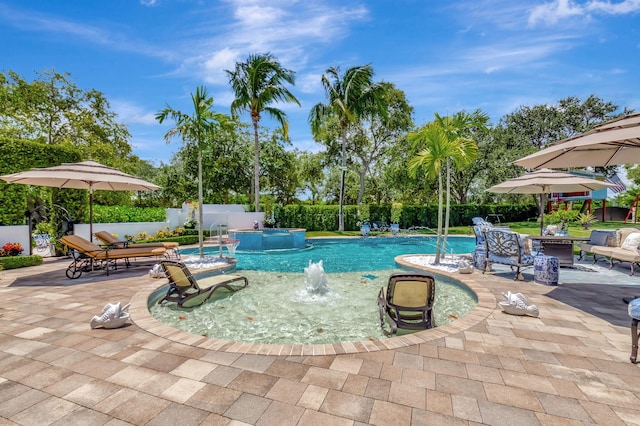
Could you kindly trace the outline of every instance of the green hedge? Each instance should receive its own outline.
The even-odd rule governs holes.
[[[181,245],[185,245],[196,244],[200,241],[198,235],[184,235],[180,236],[169,237],[160,239],[148,239],[143,241],[139,241],[140,243],[149,242],[176,242]]]
[[[81,160],[79,151],[72,147],[47,144],[25,140],[0,139],[0,175],[9,174],[28,170],[35,167],[48,167],[60,164],[64,162],[76,162]],[[0,211],[0,225],[20,225],[26,223],[28,185],[10,184],[0,181]],[[42,193],[49,198],[48,202],[58,204],[74,214],[76,221],[84,221],[87,216],[88,192],[83,190],[47,188]]]
[[[166,222],[166,211],[164,208],[154,207],[141,208],[137,207],[119,206],[106,206],[94,205],[93,212],[94,218],[93,223],[116,223],[139,222]]]
[[[4,269],[7,270],[39,265],[43,264],[43,257],[36,255],[31,255],[27,256],[16,256],[0,257],[0,269]]]
[[[289,228],[303,228],[309,231],[338,230],[338,205],[289,205],[282,207],[277,205],[274,211],[278,226]],[[538,213],[536,205],[452,205],[450,211],[450,226],[462,226],[471,225],[473,216],[485,218],[490,214],[501,214],[504,222],[516,222],[532,220],[536,220]],[[405,229],[412,227],[424,227],[437,228],[438,205],[403,205],[400,221],[400,228]],[[370,222],[379,222],[390,223],[391,205],[370,205]],[[345,230],[352,231],[359,229],[359,222],[357,206],[349,205],[344,207],[344,216]]]

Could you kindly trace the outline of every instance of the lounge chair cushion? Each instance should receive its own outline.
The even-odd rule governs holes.
[[[179,247],[179,243],[175,242],[159,242],[137,243],[133,241],[129,242],[120,241],[110,233],[106,231],[100,231],[93,234],[97,238],[105,244],[120,248],[147,247],[163,247],[169,250],[174,250]]]
[[[140,257],[162,256],[165,253],[166,249],[162,247],[149,247],[113,249],[107,250],[83,238],[76,235],[69,235],[61,237],[61,242],[71,248],[76,250],[85,255],[99,260],[110,259],[118,259]]]

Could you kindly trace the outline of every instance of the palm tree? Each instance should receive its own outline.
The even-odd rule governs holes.
[[[162,124],[168,117],[175,121],[175,127],[166,132],[164,139],[168,143],[175,137],[180,137],[184,142],[195,144],[197,148],[198,168],[198,221],[199,243],[199,252],[200,258],[204,258],[203,239],[203,214],[202,153],[201,149],[203,141],[212,130],[216,123],[227,125],[229,120],[227,116],[213,112],[213,97],[209,97],[204,86],[196,87],[196,93],[191,95],[194,111],[192,115],[186,114],[172,108],[168,105],[161,111],[157,113],[155,118]]]
[[[409,140],[416,144],[426,144],[425,149],[419,152],[417,156],[409,161],[409,170],[414,176],[419,168],[424,167],[427,177],[438,177],[439,189],[439,200],[436,256],[435,263],[439,263],[441,251],[446,249],[446,241],[448,234],[450,203],[450,171],[453,163],[456,167],[463,167],[469,165],[477,157],[478,151],[475,141],[470,137],[472,128],[484,128],[489,117],[477,109],[472,115],[461,111],[452,117],[442,117],[436,113],[436,120],[417,131],[410,133]],[[444,221],[445,230],[444,245],[442,241],[442,210],[443,196],[442,169],[446,165],[447,178],[446,189],[447,198],[446,203],[446,217]]]
[[[386,104],[383,99],[384,87],[381,83],[373,84],[372,79],[374,74],[372,66],[368,64],[363,66],[355,66],[348,69],[341,76],[339,67],[332,67],[327,69],[321,80],[327,97],[328,104],[318,103],[312,108],[309,115],[309,120],[314,138],[319,136],[323,123],[330,117],[334,117],[338,120],[341,131],[341,177],[339,201],[339,231],[344,231],[344,221],[343,208],[345,187],[347,136],[350,126],[354,125],[366,114],[375,112],[386,118]]]
[[[416,156],[409,160],[408,166],[410,174],[415,177],[419,169],[424,168],[426,177],[431,178],[437,177],[438,181],[438,207],[437,230],[437,239],[435,259],[436,264],[440,263],[440,259],[442,244],[443,200],[443,184],[442,171],[443,165],[446,161],[455,151],[455,146],[449,140],[444,129],[435,121],[424,126],[417,131],[409,132],[408,139],[415,144],[425,145],[424,149],[418,152]]]
[[[446,251],[448,235],[450,212],[451,184],[451,175],[452,161],[457,168],[469,166],[477,157],[479,152],[476,142],[471,137],[471,131],[474,129],[486,129],[486,124],[489,119],[488,115],[480,110],[477,110],[470,114],[463,111],[459,112],[452,116],[443,117],[435,113],[436,121],[444,130],[448,138],[457,148],[452,157],[447,158],[446,167],[447,178],[446,179],[446,193],[447,197],[446,202],[444,226],[444,235],[443,250]]]
[[[275,102],[292,102],[301,105],[297,98],[285,87],[284,83],[295,85],[295,73],[291,70],[282,67],[275,57],[271,53],[250,55],[246,61],[236,63],[234,71],[225,70],[229,78],[229,82],[236,97],[231,105],[231,112],[234,117],[238,116],[242,111],[250,112],[254,133],[254,185],[255,211],[260,212],[259,160],[260,156],[259,133],[259,123],[263,112],[265,112],[281,124],[285,139],[288,138],[288,122],[284,112],[269,105]]]

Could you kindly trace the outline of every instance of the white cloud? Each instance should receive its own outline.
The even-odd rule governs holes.
[[[111,106],[118,116],[119,120],[126,122],[128,124],[158,124],[155,118],[155,112],[146,111],[141,107],[125,100],[111,100],[110,102]]]
[[[205,18],[200,21],[191,34],[187,34],[173,50],[183,57],[178,67],[180,73],[193,74],[212,84],[226,84],[227,80],[222,70],[232,69],[235,63],[253,53],[273,53],[284,67],[296,70],[303,70],[314,52],[319,51],[348,36],[351,23],[368,19],[368,10],[363,7],[331,7],[322,2],[310,1],[300,2],[288,0],[272,1],[265,7],[262,2],[246,0],[227,1],[229,16],[226,20],[221,19],[219,9],[209,20],[206,15],[213,12],[202,12]],[[203,63],[206,73],[201,72]]]
[[[640,11],[640,0],[624,0],[617,3],[613,3],[609,1],[593,0],[583,4],[579,4],[573,0],[554,0],[554,1],[537,6],[532,9],[529,18],[529,25],[534,26],[540,22],[550,25],[556,24],[559,21],[569,18],[582,17],[589,19],[592,14],[607,15],[617,15],[633,13]]]
[[[621,2],[612,4],[610,1],[600,1],[596,0],[588,2],[586,6],[587,10],[592,11],[602,12],[605,14],[616,15],[632,13],[640,11],[640,0],[625,0]]]
[[[33,11],[34,10],[25,11],[0,4],[0,17],[5,22],[22,30],[43,31],[76,36],[80,39],[90,40],[98,43],[105,44],[110,41],[109,33],[99,28],[65,19]]]
[[[205,60],[203,64],[204,74],[205,72],[204,78],[207,83],[218,84],[222,84],[226,83],[228,79],[224,70],[232,70],[239,56],[239,52],[229,48],[225,48],[213,53],[210,57]]]

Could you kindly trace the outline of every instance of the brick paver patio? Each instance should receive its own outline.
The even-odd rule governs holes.
[[[627,278],[627,268],[604,274],[585,274],[585,280],[548,287],[528,282],[513,282],[511,271],[498,269],[494,274],[455,274],[479,295],[479,305],[469,315],[439,328],[376,342],[302,346],[246,344],[220,341],[179,331],[158,323],[147,313],[146,296],[164,282],[147,277],[148,265],[140,265],[105,276],[96,272],[71,281],[64,276],[65,260],[48,260],[43,266],[0,272],[0,424],[43,425],[117,425],[121,424],[150,425],[354,425],[358,424],[397,425],[443,424],[540,425],[602,424],[607,426],[640,424],[640,366],[629,363],[630,345],[629,317],[621,297],[640,293],[640,277]],[[116,330],[90,329],[89,321],[107,302],[131,303],[132,324]],[[540,310],[540,318],[509,316],[495,305],[506,290],[524,292]],[[561,279],[575,272],[562,269]]]

